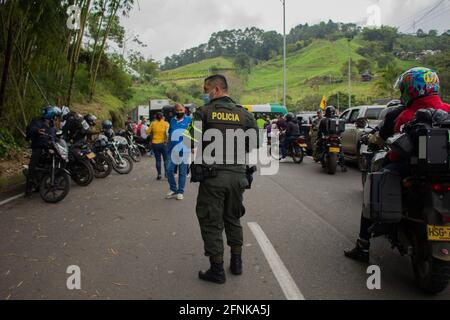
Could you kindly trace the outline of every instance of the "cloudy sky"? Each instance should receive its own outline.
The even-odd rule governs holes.
[[[267,30],[276,30],[281,33],[283,28],[282,19],[282,7],[281,0],[138,0],[139,4],[131,13],[129,17],[122,20],[129,37],[137,33],[140,39],[147,44],[147,48],[141,50],[146,56],[161,61],[167,56],[206,42],[212,33],[221,30],[254,26]],[[362,25],[367,24],[370,15],[377,21],[376,14],[367,14],[368,8],[374,5],[378,5],[380,9],[380,19],[382,24],[398,26],[402,32],[414,32],[413,24],[416,19],[416,29],[421,28],[425,30],[434,29],[441,31],[450,29],[450,0],[315,0],[311,1],[303,0],[286,0],[287,10],[286,14],[287,32],[296,25],[307,23],[311,24],[330,19],[341,22],[355,22]]]

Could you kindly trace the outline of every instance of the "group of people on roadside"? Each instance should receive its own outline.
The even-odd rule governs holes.
[[[189,166],[187,161],[177,161],[177,159],[190,155],[190,151],[183,144],[183,136],[176,134],[187,129],[193,120],[188,114],[187,109],[181,104],[175,104],[175,115],[167,120],[162,112],[156,114],[153,123],[144,117],[142,117],[140,123],[132,122],[129,118],[126,124],[127,130],[131,131],[137,136],[146,141],[150,146],[150,155],[155,157],[157,176],[158,181],[162,180],[163,176],[168,179],[169,185],[169,191],[166,198],[171,199],[183,200],[184,198],[186,181],[189,173]],[[178,182],[176,179],[176,174],[178,174]]]

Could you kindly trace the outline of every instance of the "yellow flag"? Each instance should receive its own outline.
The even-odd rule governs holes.
[[[326,98],[327,97],[323,96],[320,106],[321,109],[324,110],[325,110],[326,106],[327,108],[327,103]]]

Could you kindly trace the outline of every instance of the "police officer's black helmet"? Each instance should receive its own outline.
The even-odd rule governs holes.
[[[325,109],[325,117],[328,118],[335,118],[336,116],[336,108],[332,106],[330,106]]]
[[[104,120],[106,121],[103,121],[102,125],[102,129],[106,131],[107,130],[109,130],[113,128],[113,124],[112,121],[108,120]]]
[[[89,114],[85,116],[84,119],[90,126],[94,126],[96,125],[97,117],[91,114]]]

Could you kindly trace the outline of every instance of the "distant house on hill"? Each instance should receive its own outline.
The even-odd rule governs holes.
[[[362,82],[371,82],[373,79],[373,75],[371,73],[367,72],[366,72],[362,74],[361,73],[361,78]]]

